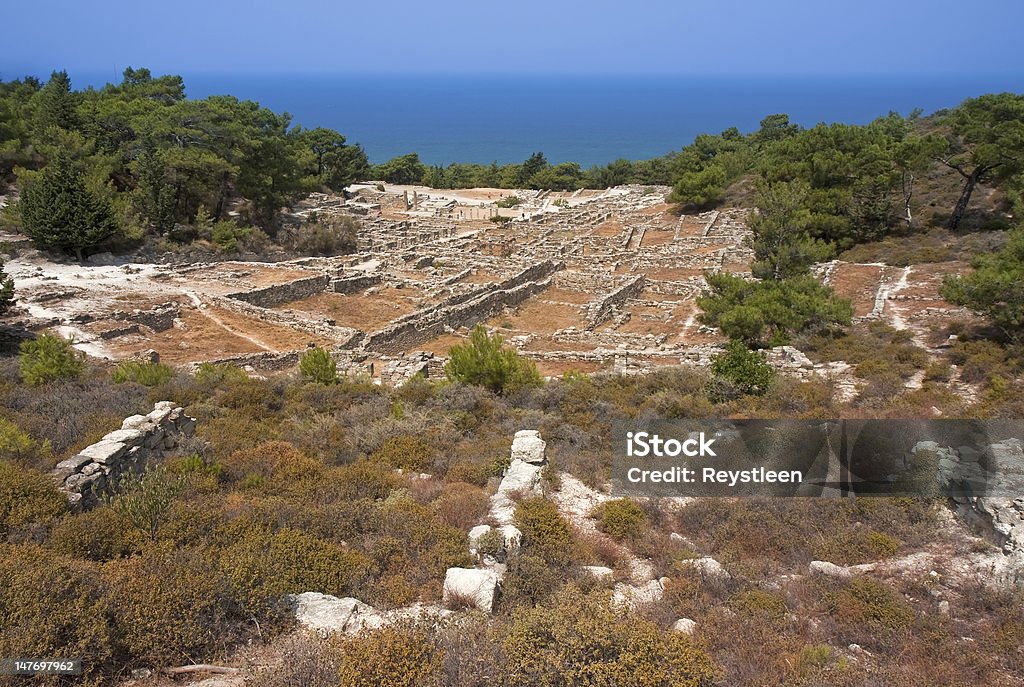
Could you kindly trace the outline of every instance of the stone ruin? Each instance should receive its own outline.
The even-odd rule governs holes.
[[[98,442],[84,449],[76,455],[57,464],[51,475],[72,506],[87,507],[92,505],[125,475],[140,472],[148,462],[165,458],[177,450],[184,439],[194,435],[196,420],[186,415],[180,407],[169,401],[157,402],[150,414],[130,416],[123,421],[121,429],[108,433]]]
[[[481,524],[471,529],[469,534],[471,551],[480,561],[476,568],[448,568],[443,587],[443,600],[446,605],[465,603],[487,613],[491,613],[500,592],[500,587],[505,571],[505,557],[519,547],[523,535],[513,523],[516,499],[541,494],[541,478],[547,462],[546,445],[537,430],[521,430],[516,433],[512,444],[510,465],[506,470],[495,494],[491,496],[489,518],[495,525]],[[498,550],[493,554],[484,554],[478,550],[481,540],[492,532],[498,532]]]

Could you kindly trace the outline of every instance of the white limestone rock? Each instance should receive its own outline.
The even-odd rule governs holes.
[[[449,568],[446,572],[442,593],[443,604],[448,605],[458,602],[468,602],[481,611],[488,613],[492,612],[499,592],[502,570],[494,568],[488,569]]]
[[[703,579],[711,581],[727,581],[732,577],[728,572],[718,561],[711,557],[701,557],[701,558],[686,560],[681,562],[682,565],[695,569]]]
[[[581,566],[581,571],[599,580],[605,580],[613,578],[614,572],[612,569],[605,566],[588,565],[586,566]]]
[[[539,431],[535,430],[520,430],[515,434],[511,449],[511,457],[513,461],[519,460],[529,463],[540,465],[546,463],[546,443],[541,439]]]
[[[288,600],[294,605],[296,618],[299,624],[324,636],[334,633],[352,634],[365,629],[375,629],[385,624],[382,615],[373,607],[351,597],[340,598],[316,592],[305,592],[300,594],[288,596]]]
[[[847,567],[840,566],[827,561],[811,561],[809,565],[809,572],[813,575],[818,575],[840,579],[851,579],[854,575],[854,571]]]
[[[674,623],[671,629],[675,632],[679,632],[688,635],[692,635],[696,630],[696,623],[694,620],[687,618],[681,618]]]

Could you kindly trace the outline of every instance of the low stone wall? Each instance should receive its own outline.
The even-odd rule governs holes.
[[[331,339],[344,347],[354,347],[361,341],[363,334],[358,330],[346,327],[341,327],[331,324],[327,321],[320,321],[309,319],[286,312],[281,312],[228,297],[211,296],[210,302],[224,308],[268,323],[277,324]]]
[[[174,320],[180,317],[180,303],[169,302],[147,310],[136,310],[128,312],[120,312],[113,315],[114,319],[126,321],[145,326],[158,333],[173,328]]]
[[[587,329],[592,330],[611,317],[614,310],[631,298],[638,296],[643,290],[646,283],[645,275],[640,275],[625,283],[600,299],[593,302],[587,307]]]
[[[425,312],[420,318],[400,322],[374,334],[365,340],[364,349],[372,351],[393,354],[423,343],[449,330],[472,325],[487,319],[505,307],[517,305],[548,287],[550,280],[539,282],[529,282],[508,290],[492,290],[471,301]]]
[[[362,276],[344,277],[335,279],[330,282],[330,290],[336,293],[345,294],[355,293],[380,283],[382,279],[381,275],[360,275]]]
[[[267,308],[298,300],[305,299],[324,292],[331,283],[331,278],[327,273],[249,291],[228,294],[228,298]]]
[[[307,349],[299,350],[281,353],[267,352],[261,352],[227,357],[209,361],[210,364],[228,364],[243,368],[250,367],[257,372],[278,372],[292,369],[298,365],[301,356]],[[196,370],[201,363],[197,363],[190,367]]]
[[[58,464],[51,474],[72,505],[82,507],[94,504],[102,494],[124,474],[141,470],[148,461],[165,457],[177,449],[184,438],[194,434],[196,422],[171,401],[157,402],[149,415],[135,415],[124,419],[121,429],[109,433],[98,442],[84,449],[77,455]]]

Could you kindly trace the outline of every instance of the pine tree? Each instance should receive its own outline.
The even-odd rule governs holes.
[[[117,223],[109,203],[88,189],[81,174],[65,158],[57,158],[46,167],[39,178],[24,190],[19,206],[23,229],[38,245],[75,254],[80,261],[83,257],[83,251],[91,248],[112,236],[117,231]]]
[[[14,289],[13,280],[8,277],[3,270],[3,263],[0,261],[0,315],[4,314],[14,302]]]

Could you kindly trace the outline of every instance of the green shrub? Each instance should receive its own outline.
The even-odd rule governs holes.
[[[497,334],[490,336],[481,324],[472,331],[468,344],[453,346],[449,352],[449,361],[444,369],[450,380],[472,385],[482,386],[496,393],[512,391],[531,386],[541,386],[542,380],[533,362],[519,355],[515,350],[503,348],[503,338]]]
[[[530,552],[551,563],[565,563],[572,559],[574,543],[573,532],[568,522],[562,517],[554,503],[542,497],[532,497],[522,501],[517,505],[514,516],[514,524],[523,534],[523,547]]]
[[[640,534],[647,522],[647,513],[634,500],[624,498],[607,501],[598,506],[591,515],[597,519],[599,529],[616,539],[633,539]]]
[[[495,203],[497,207],[504,208],[511,208],[521,204],[522,200],[517,196],[513,195],[509,195],[500,199]]]
[[[38,460],[50,457],[51,451],[49,441],[45,441],[41,444],[37,442],[15,424],[0,417],[0,460],[11,460],[23,464],[33,463]]]
[[[74,349],[71,341],[58,336],[43,335],[31,340],[25,341],[20,345],[19,366],[23,380],[31,386],[53,381],[76,378],[84,371],[86,363],[84,354]]]
[[[911,606],[897,591],[875,579],[861,576],[855,578],[837,592],[830,594],[826,597],[829,611],[840,623],[855,628],[864,627],[883,635],[890,635],[906,631],[911,625],[914,615]]]
[[[166,364],[134,361],[124,361],[118,365],[112,373],[112,380],[116,383],[132,382],[149,387],[154,387],[168,382],[174,375],[174,369]]]
[[[240,227],[237,223],[232,220],[222,220],[215,223],[211,230],[211,238],[213,242],[221,251],[228,252],[233,252],[237,250],[239,242],[245,239],[252,232],[252,228],[246,228]]]
[[[51,477],[0,459],[0,536],[11,529],[36,524],[49,524],[67,510],[66,497],[57,489]]]
[[[99,562],[105,562],[126,556],[139,550],[142,544],[142,536],[137,530],[127,525],[123,518],[108,507],[99,507],[62,518],[51,531],[49,546],[59,553],[78,558]]]
[[[362,581],[370,566],[370,561],[364,554],[294,529],[285,529],[272,533],[257,527],[250,527],[233,533],[233,542],[215,555],[221,573],[231,586],[233,598],[237,600],[244,612],[261,620],[282,621],[281,613],[286,610],[282,604],[284,595],[314,590],[319,592],[342,597],[350,595],[355,585]]]
[[[328,351],[319,347],[315,347],[302,354],[299,364],[300,373],[304,379],[321,384],[334,384],[337,380],[337,367],[335,362]]]
[[[730,383],[745,394],[754,395],[761,395],[765,394],[773,382],[776,376],[775,372],[767,362],[764,352],[748,350],[741,342],[731,340],[726,351],[712,359],[711,370],[713,375]]]
[[[167,512],[184,488],[182,477],[172,474],[163,466],[149,466],[142,475],[127,474],[115,486],[115,493],[106,499],[112,510],[123,518],[125,522],[150,539],[155,541],[159,529],[165,520]]]
[[[206,386],[215,387],[222,386],[230,382],[240,382],[248,379],[248,375],[240,368],[234,365],[227,363],[211,363],[205,362],[200,364],[195,374],[195,380],[200,384]]]
[[[728,602],[729,608],[740,615],[750,618],[760,618],[774,620],[779,620],[785,617],[787,609],[784,597],[777,593],[759,589],[752,589],[737,593]]]

